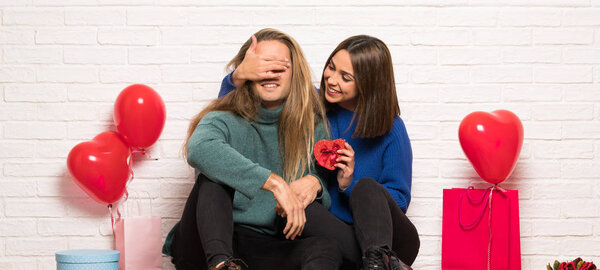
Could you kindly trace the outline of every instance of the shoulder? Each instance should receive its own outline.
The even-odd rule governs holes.
[[[201,120],[199,124],[223,123],[226,123],[235,122],[239,121],[240,117],[237,116],[230,112],[224,111],[211,111],[206,114]]]
[[[402,119],[398,116],[397,115],[394,119],[392,130],[388,132],[385,136],[390,142],[394,143],[410,143],[410,142],[405,124]]]

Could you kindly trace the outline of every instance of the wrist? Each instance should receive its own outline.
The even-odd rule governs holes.
[[[283,190],[286,183],[285,182],[281,177],[274,173],[270,173],[269,177],[267,179],[263,185],[261,189],[269,191],[275,194],[280,192]]]
[[[233,72],[231,76],[231,81],[235,86],[240,87],[246,82],[246,79],[244,77],[243,68],[242,66],[238,66]]]

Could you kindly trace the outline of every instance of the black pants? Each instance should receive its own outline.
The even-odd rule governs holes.
[[[363,253],[370,247],[381,247],[386,246],[392,249],[404,263],[411,265],[415,260],[419,250],[420,244],[418,233],[415,227],[396,203],[388,192],[381,184],[370,178],[362,178],[355,186],[350,197],[350,205],[354,221],[354,228],[356,237]]]
[[[207,269],[209,264],[213,265],[219,262],[223,256],[232,256],[241,258],[248,263],[250,269],[266,270],[271,269],[313,269],[318,270],[339,268],[342,260],[339,244],[333,239],[305,231],[300,239],[293,240],[286,240],[281,234],[274,236],[262,234],[240,226],[234,226],[232,215],[233,190],[229,188],[213,182],[201,175],[197,180],[186,203],[180,224],[176,231],[173,246],[173,255],[176,268],[181,270],[194,269]],[[326,209],[314,202],[309,208],[314,209],[317,214],[328,213]],[[311,224],[314,228],[327,225]],[[349,231],[351,241],[354,241],[353,234]],[[319,218],[310,218],[316,222]]]

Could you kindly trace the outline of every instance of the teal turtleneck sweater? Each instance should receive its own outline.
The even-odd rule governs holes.
[[[199,174],[203,174],[213,181],[234,188],[233,215],[234,223],[241,225],[262,233],[273,235],[281,228],[277,228],[275,207],[276,202],[272,193],[261,189],[271,172],[283,176],[282,156],[279,147],[278,122],[283,106],[273,110],[261,108],[254,121],[248,121],[230,112],[218,111],[209,112],[202,118],[189,140],[187,148],[187,161],[195,170],[196,179]],[[316,199],[329,209],[331,202],[327,189],[327,185],[316,172],[313,161],[305,174],[313,175],[321,181],[322,191]],[[315,127],[315,141],[328,138],[322,122]],[[175,227],[166,239],[164,252],[168,253]]]

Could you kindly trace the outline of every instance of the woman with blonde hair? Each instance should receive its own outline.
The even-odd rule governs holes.
[[[312,87],[309,67],[295,39],[279,31],[272,29],[263,29],[255,34],[257,42],[256,51],[262,53],[289,59],[291,66],[279,72],[278,78],[244,82],[238,91],[213,101],[193,119],[190,125],[184,151],[188,162],[195,169],[196,181],[184,208],[181,220],[171,231],[163,248],[163,252],[172,256],[177,269],[246,269],[246,263],[253,269],[335,269],[339,267],[341,256],[339,248],[326,237],[309,237],[297,238],[303,231],[306,220],[304,204],[309,201],[315,206],[317,201],[329,206],[330,201],[326,186],[315,171],[311,151],[315,141],[326,138],[324,109]],[[230,63],[231,67],[236,68],[243,60],[246,52],[253,42],[249,39]],[[278,217],[274,209],[277,204],[286,215],[285,219]],[[293,192],[299,186],[303,187],[303,193]]]

